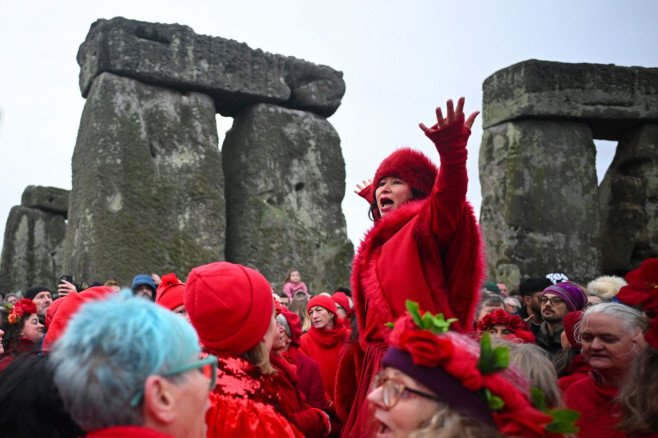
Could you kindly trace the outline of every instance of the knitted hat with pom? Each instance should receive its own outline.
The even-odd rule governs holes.
[[[189,274],[185,288],[184,304],[192,324],[196,329],[202,344],[207,349],[239,355],[258,345],[267,331],[273,314],[273,302],[271,286],[262,274],[244,266],[227,262],[216,262],[194,268]]]
[[[157,289],[155,302],[172,311],[178,307],[184,304],[184,300],[185,284],[178,279],[174,273],[170,273],[165,275],[161,278],[161,282]]]

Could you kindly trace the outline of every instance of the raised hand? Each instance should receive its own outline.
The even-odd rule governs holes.
[[[458,100],[457,108],[455,110],[453,102],[451,99],[446,102],[447,117],[444,118],[441,107],[437,107],[436,110],[437,123],[430,128],[429,128],[423,123],[419,123],[419,126],[427,135],[440,130],[455,122],[458,118],[462,116],[465,99],[466,98],[462,97]],[[480,111],[476,111],[471,113],[464,123],[465,126],[470,129]]]

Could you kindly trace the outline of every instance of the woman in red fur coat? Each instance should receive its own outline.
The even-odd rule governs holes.
[[[479,112],[474,112],[467,119],[463,113],[464,99],[460,98],[455,109],[451,100],[447,102],[447,118],[443,117],[441,107],[436,109],[438,123],[429,128],[421,123],[420,127],[434,144],[439,154],[441,165],[440,170],[421,152],[406,148],[395,151],[380,164],[372,184],[365,187],[359,185],[358,194],[371,202],[370,213],[376,223],[366,235],[353,261],[352,286],[364,360],[360,375],[356,399],[345,428],[345,436],[369,436],[367,428],[371,423],[366,400],[373,375],[379,371],[381,359],[388,348],[386,323],[391,322],[404,313],[406,299],[418,302],[421,310],[444,314],[448,318],[459,318],[453,329],[465,333],[472,330],[473,314],[483,276],[483,251],[478,227],[471,207],[466,200],[468,178],[466,168],[467,153],[466,146],[471,127]]]

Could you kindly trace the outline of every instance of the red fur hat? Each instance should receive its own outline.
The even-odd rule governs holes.
[[[272,317],[274,307],[271,286],[262,274],[254,270],[240,265],[227,262],[217,262],[195,268],[190,272],[185,288],[184,303],[192,324],[196,329],[203,346],[211,350],[239,355],[258,345],[267,331]]]
[[[372,186],[373,186],[371,202],[375,202],[375,191],[381,179],[385,177],[396,177],[402,179],[414,189],[421,191],[428,197],[434,185],[438,170],[437,166],[424,154],[416,150],[409,148],[402,148],[395,151],[386,158],[379,166],[374,177]]]
[[[319,295],[312,297],[309,301],[307,308],[308,312],[312,307],[319,306],[324,308],[335,315],[337,315],[337,311],[336,306],[334,301],[331,297],[324,295]]]
[[[170,273],[165,275],[161,278],[161,282],[157,289],[156,294],[155,302],[172,311],[178,307],[184,304],[184,300],[185,284],[178,279],[174,273]]]

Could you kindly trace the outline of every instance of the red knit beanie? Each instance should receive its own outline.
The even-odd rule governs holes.
[[[402,148],[395,151],[382,162],[376,172],[373,182],[373,189],[371,202],[375,202],[375,191],[381,179],[385,177],[395,177],[400,178],[406,182],[411,188],[421,191],[428,197],[434,185],[438,172],[436,165],[424,154],[416,150],[409,148]]]
[[[184,300],[185,284],[178,279],[174,273],[170,273],[165,275],[161,278],[161,282],[157,289],[155,302],[172,311],[178,307],[184,304]]]
[[[563,319],[563,325],[565,334],[569,342],[572,346],[578,350],[582,348],[581,344],[575,340],[575,326],[581,319],[584,311],[574,311],[566,314]]]
[[[346,312],[347,316],[350,316],[352,313],[352,309],[350,305],[350,301],[346,294],[343,292],[335,292],[331,297],[335,303],[341,306]]]
[[[312,297],[308,304],[307,309],[310,312],[311,307],[319,306],[324,308],[335,315],[337,315],[337,311],[336,306],[334,301],[331,297],[324,295],[318,295],[313,297]]]
[[[265,277],[255,270],[236,264],[225,262],[217,262],[195,268],[190,272],[185,288],[184,303],[192,324],[196,329],[202,344],[207,348],[239,355],[258,345],[267,331],[273,314],[273,306],[272,289]]]

